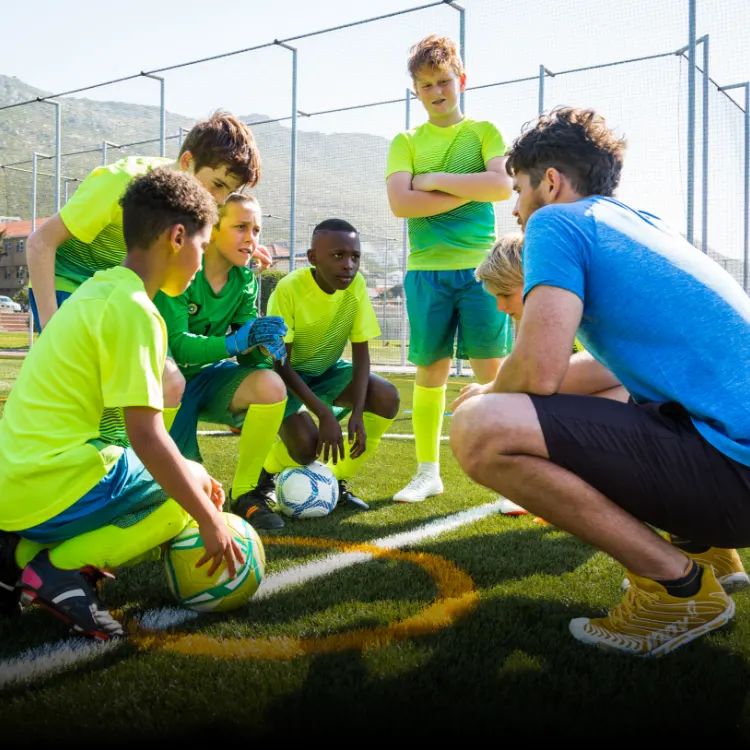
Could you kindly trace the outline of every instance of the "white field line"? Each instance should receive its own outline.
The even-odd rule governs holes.
[[[32,682],[98,658],[124,645],[126,641],[101,642],[77,637],[31,648],[9,659],[0,661],[0,690],[12,685]],[[370,560],[373,556],[369,553],[351,552],[329,554],[321,559],[302,564],[265,578],[252,601],[262,600],[289,587],[296,586],[326,575],[349,566]],[[374,540],[367,543],[386,549],[395,549],[412,546],[427,539],[431,539],[481,519],[498,511],[501,501],[497,500],[429,523],[409,531]],[[146,611],[140,618],[141,625],[149,629],[165,629],[178,626],[200,616],[195,612],[174,607]]]
[[[239,437],[239,433],[234,433],[228,430],[227,431],[215,430],[198,430],[196,434],[200,436],[217,437],[232,436]],[[414,435],[408,434],[391,434],[387,433],[382,436],[382,439],[389,439],[410,440],[414,440]],[[441,436],[439,440],[444,441],[449,440],[449,436]]]

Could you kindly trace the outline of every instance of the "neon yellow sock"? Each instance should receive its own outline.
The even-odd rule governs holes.
[[[19,568],[23,569],[42,549],[56,546],[56,543],[50,544],[43,544],[21,537],[15,551],[15,561]]]
[[[174,500],[168,499],[165,503],[133,526],[126,528],[109,525],[62,542],[50,552],[50,561],[57,567],[63,569],[76,569],[89,565],[101,568],[113,568],[120,567],[140,556],[147,555],[153,549],[176,536],[188,523],[189,517],[185,510]]]
[[[240,437],[238,462],[232,486],[232,495],[235,499],[242,494],[255,488],[268,453],[276,438],[283,419],[287,399],[273,404],[251,404],[248,409],[245,418]]]
[[[271,474],[278,474],[286,468],[300,465],[292,459],[285,445],[281,439],[277,438],[269,451],[264,463],[264,469]]]
[[[169,432],[173,424],[179,409],[179,405],[178,407],[164,407],[163,412],[163,418],[166,430]]]
[[[423,387],[415,384],[413,395],[413,407],[412,420],[416,445],[417,461],[421,463],[438,463],[441,431],[446,401],[446,386],[431,388]]]
[[[347,444],[346,457],[334,466],[330,461],[328,465],[337,479],[348,479],[354,476],[361,468],[364,463],[377,449],[383,436],[394,420],[378,416],[372,413],[364,412],[363,419],[366,435],[366,451],[358,457],[353,459],[349,456],[349,448]]]

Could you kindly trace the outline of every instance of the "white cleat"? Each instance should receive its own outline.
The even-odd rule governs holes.
[[[412,478],[407,486],[393,496],[394,502],[405,503],[412,503],[421,502],[432,496],[438,495],[444,493],[444,487],[441,479],[439,475],[431,472],[419,471]]]
[[[506,498],[499,496],[499,514],[511,516],[517,516],[528,515],[528,511]]]

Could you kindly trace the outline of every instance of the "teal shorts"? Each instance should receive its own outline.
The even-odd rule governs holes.
[[[132,449],[128,447],[107,474],[81,498],[56,516],[34,527],[18,532],[19,536],[44,544],[59,542],[111,525],[126,528],[133,526],[161,506],[168,498],[163,489],[158,485]]]
[[[409,361],[418,366],[428,366],[446,358],[469,359],[492,359],[508,356],[512,347],[512,329],[510,317],[497,310],[495,300],[475,278],[473,269],[442,271],[407,271],[404,284],[410,330]]]
[[[231,360],[225,360],[208,366],[187,382],[181,403],[173,424],[170,430],[170,434],[184,457],[195,461],[202,462],[197,439],[197,428],[199,420],[218,423],[239,429],[244,424],[245,413],[233,414],[229,410],[229,406],[237,390],[248,375],[259,369],[272,369],[271,364],[240,365]]]
[[[324,403],[332,408],[337,419],[341,419],[351,412],[348,408],[334,407],[334,402],[352,380],[353,374],[353,367],[351,363],[340,358],[336,363],[323,373],[315,376],[300,372],[297,373],[314,394]],[[292,392],[288,391],[284,419],[300,410],[302,403]]]

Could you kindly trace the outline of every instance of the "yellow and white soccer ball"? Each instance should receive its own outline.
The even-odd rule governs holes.
[[[226,565],[222,563],[212,576],[206,575],[211,561],[198,569],[195,564],[205,553],[203,541],[200,536],[197,522],[193,520],[172,540],[164,557],[165,570],[168,586],[180,605],[199,612],[218,611],[229,611],[245,605],[258,589],[265,571],[265,551],[257,532],[241,517],[228,513],[221,513],[243,553],[246,562],[238,568],[235,579],[230,579]]]

